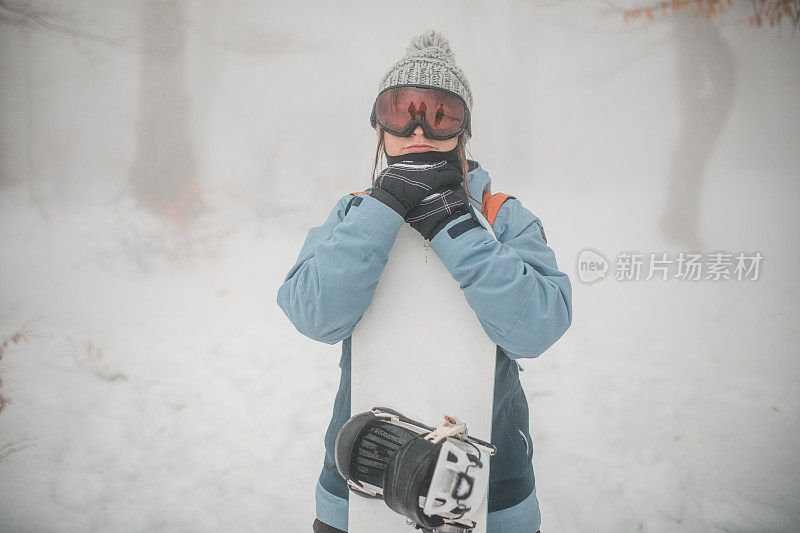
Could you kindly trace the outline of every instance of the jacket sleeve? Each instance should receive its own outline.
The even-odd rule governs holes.
[[[567,275],[559,270],[552,249],[548,246],[538,218],[521,204],[518,199],[509,197],[500,207],[493,227],[497,240],[482,226],[467,220],[475,215],[464,215],[451,222],[432,239],[431,247],[457,281],[487,334],[512,359],[537,357],[558,340],[571,325],[572,317],[571,283]],[[449,231],[460,222],[462,225]],[[462,232],[457,230],[471,228]]]
[[[299,332],[316,341],[334,344],[348,337],[371,303],[377,284],[397,235],[404,222],[403,218],[389,207],[368,195],[347,195],[338,202],[323,225],[310,230],[296,262],[289,271],[277,293],[277,303]]]

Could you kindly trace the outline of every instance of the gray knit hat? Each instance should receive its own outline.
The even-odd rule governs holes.
[[[413,38],[403,58],[396,63],[384,77],[379,88],[379,93],[387,88],[398,85],[418,85],[445,89],[454,92],[463,98],[471,115],[472,101],[472,93],[468,82],[464,73],[456,63],[454,54],[447,39],[438,31],[432,29]]]

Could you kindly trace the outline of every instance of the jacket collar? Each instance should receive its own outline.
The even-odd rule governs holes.
[[[488,173],[480,165],[478,161],[468,160],[469,171],[467,177],[467,186],[469,194],[479,200],[478,202],[469,198],[470,203],[479,211],[481,210],[480,200],[482,201],[483,192],[488,191],[491,195],[491,179]]]

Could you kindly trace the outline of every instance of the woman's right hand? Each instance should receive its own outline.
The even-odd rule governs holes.
[[[460,170],[454,165],[448,161],[428,162],[420,162],[410,161],[395,163],[382,170],[376,179],[370,195],[393,209],[405,219],[409,211],[418,205],[421,200],[443,187],[451,187],[460,185],[464,179]]]

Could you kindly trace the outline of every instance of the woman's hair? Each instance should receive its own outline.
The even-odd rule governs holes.
[[[469,198],[479,203],[483,209],[482,199],[476,199],[469,191],[467,184],[467,177],[469,170],[466,154],[466,141],[467,135],[465,131],[458,138],[456,148],[460,167],[462,171],[464,188]],[[378,125],[378,144],[376,150],[372,172],[372,176],[371,183],[374,188],[376,173],[381,157],[384,152],[384,130]]]

